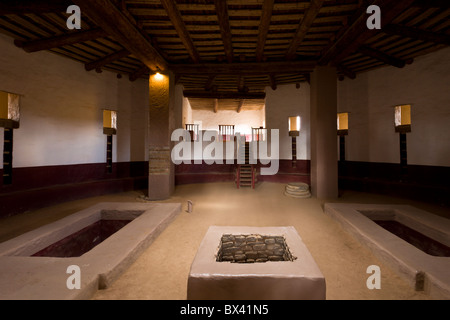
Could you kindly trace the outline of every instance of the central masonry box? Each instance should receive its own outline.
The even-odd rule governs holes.
[[[326,288],[325,279],[309,251],[298,234],[294,227],[232,227],[210,226],[202,241],[192,264],[188,280],[187,300],[326,300]]]

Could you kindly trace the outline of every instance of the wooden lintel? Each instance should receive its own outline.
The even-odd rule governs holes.
[[[73,0],[73,2],[79,6],[82,12],[92,20],[101,28],[111,36],[151,70],[155,71],[159,70],[164,72],[167,68],[167,62],[151,44],[143,33],[122,13],[120,9],[116,7],[112,0]]]
[[[191,38],[182,18],[181,14],[178,9],[175,0],[161,0],[161,3],[166,11],[168,16],[172,23],[179,37],[186,49],[189,55],[194,63],[200,63],[200,57],[196,48]]]
[[[265,92],[246,92],[248,93],[240,92],[233,92],[223,91],[211,92],[199,90],[200,91],[194,90],[184,90],[183,93],[184,97],[189,98],[197,98],[220,99],[264,99],[266,95]]]
[[[297,49],[300,45],[304,39],[308,31],[319,12],[325,1],[326,0],[312,0],[311,3],[298,27],[294,37],[291,42],[286,55],[286,60],[292,60],[295,58]]]
[[[47,50],[58,47],[96,39],[109,35],[101,29],[97,28],[85,31],[76,31],[66,34],[49,38],[42,39],[29,41],[25,42],[24,41],[16,40],[14,42],[16,46],[22,48],[27,52],[34,52],[43,50]]]
[[[85,69],[88,71],[95,69],[100,68],[114,61],[118,60],[127,56],[131,54],[130,53],[129,51],[125,49],[113,53],[95,61],[90,62],[85,64]]]
[[[256,58],[258,62],[262,61],[263,59],[264,48],[266,41],[267,36],[269,29],[271,19],[273,10],[274,0],[264,0],[262,7],[262,12],[259,25],[258,32],[256,52]]]
[[[225,55],[228,62],[231,63],[233,60],[233,51],[231,35],[231,30],[229,22],[228,10],[227,6],[227,2],[223,0],[215,0],[214,2],[220,30],[222,36],[222,40],[224,45]]]
[[[308,73],[312,71],[316,65],[315,61],[284,61],[282,62],[259,62],[254,63],[250,62],[244,63],[235,63],[221,64],[217,63],[203,64],[173,64],[168,67],[175,73],[192,74],[209,74],[252,75],[275,73],[291,73],[295,72],[302,73]]]
[[[382,31],[388,34],[401,36],[433,43],[442,44],[449,46],[450,44],[450,35],[442,33],[437,33],[420,29],[418,28],[391,24],[384,27]]]
[[[32,14],[53,13],[66,12],[67,8],[73,3],[69,0],[48,0],[44,1],[28,0],[2,0],[0,3],[0,15],[15,14]]]
[[[357,50],[361,53],[367,56],[369,56],[380,61],[398,68],[402,68],[407,64],[404,60],[396,58],[378,50],[371,48],[367,46],[362,46]]]

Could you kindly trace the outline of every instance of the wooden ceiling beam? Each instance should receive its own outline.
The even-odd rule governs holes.
[[[145,65],[140,68],[136,70],[132,73],[129,76],[129,80],[133,82],[134,81],[141,77],[145,74],[151,70],[146,66]]]
[[[189,74],[216,74],[245,75],[254,75],[284,73],[308,73],[312,71],[316,65],[316,61],[294,61],[290,62],[266,62],[254,63],[250,62],[246,63],[236,63],[220,64],[216,63],[202,64],[174,64],[168,66],[174,73]]]
[[[205,89],[205,90],[209,91],[213,88],[213,84],[216,77],[216,75],[214,74],[210,74],[208,78],[204,87]]]
[[[263,60],[264,47],[269,29],[273,10],[274,0],[264,0],[260,22],[258,30],[257,44],[256,53],[256,60],[259,62]]]
[[[415,2],[414,0],[413,6],[417,7],[430,8],[436,8],[449,9],[450,7],[450,2],[447,0],[416,0]]]
[[[437,33],[420,29],[419,28],[402,26],[400,25],[395,25],[391,24],[384,27],[382,31],[388,34],[401,36],[424,41],[431,42],[439,44],[450,45],[450,35],[441,33]]]
[[[66,12],[67,8],[73,3],[69,0],[48,0],[44,1],[28,0],[2,0],[0,3],[0,15],[15,14],[37,14],[57,12]]]
[[[382,13],[381,16],[381,30],[367,28],[367,20],[369,17],[365,10],[361,12],[359,16],[354,20],[352,24],[347,27],[343,33],[322,54],[319,64],[324,65],[328,64],[331,62],[336,65],[342,60],[357,50],[359,46],[365,43],[369,39],[377,34],[394,19],[410,7],[415,0],[406,0],[402,1],[394,0],[376,0],[371,3],[378,6],[379,6]]]
[[[85,69],[86,71],[90,71],[96,69],[101,68],[106,65],[120,59],[130,55],[129,51],[125,49],[118,51],[104,57],[95,61],[90,62],[85,64]]]
[[[337,70],[343,74],[345,76],[353,80],[354,79],[356,78],[356,73],[346,67],[342,65],[338,65],[337,68]]]
[[[184,97],[189,98],[196,98],[219,99],[264,99],[266,95],[265,92],[249,92],[245,93],[241,92],[225,91],[210,92],[201,90],[184,90],[183,93]]]
[[[213,108],[215,114],[216,113],[218,112],[219,101],[218,103],[218,98],[215,98],[214,100],[214,104]]]
[[[239,102],[237,110],[237,113],[240,113],[242,110],[245,100],[246,99],[240,99]]]
[[[87,15],[91,19],[100,27],[117,41],[152,71],[163,71],[167,69],[167,62],[149,42],[145,36],[115,5],[111,0],[74,0],[72,1],[80,7],[82,13]]]
[[[287,60],[293,60],[296,56],[296,52],[298,48],[304,39],[325,1],[326,0],[313,0],[310,5],[308,9],[307,9],[303,18],[297,29],[293,39],[292,40],[285,56]]]
[[[199,63],[201,59],[199,54],[183,21],[181,14],[178,9],[175,0],[161,0],[161,3],[166,11],[179,37],[186,49],[189,55],[194,63]]]
[[[239,92],[244,92],[246,89],[245,84],[245,80],[244,75],[240,74],[239,76],[238,74],[237,84],[237,88]]]
[[[228,9],[226,1],[222,0],[214,0],[219,25],[223,43],[224,45],[225,56],[229,64],[233,61],[233,51],[231,34],[231,30],[230,26],[229,21]]]
[[[21,48],[28,52],[35,52],[43,50],[47,50],[67,45],[88,41],[107,36],[108,34],[103,30],[98,28],[80,32],[78,31],[71,32],[60,36],[36,40],[28,41],[15,40],[14,42],[16,46]]]
[[[269,74],[269,78],[270,86],[272,89],[272,90],[276,90],[277,89],[277,85],[275,75],[273,74]]]
[[[361,53],[365,55],[390,65],[394,66],[398,68],[403,68],[406,64],[407,62],[401,59],[396,58],[378,50],[371,48],[367,46],[362,46],[357,50]]]

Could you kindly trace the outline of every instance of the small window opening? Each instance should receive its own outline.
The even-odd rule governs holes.
[[[338,135],[347,135],[349,127],[348,126],[348,121],[349,117],[347,112],[343,113],[338,113],[337,116],[337,125]]]
[[[292,136],[298,136],[301,128],[301,120],[300,116],[295,116],[293,117],[289,117],[288,119],[289,135]]]
[[[395,107],[395,115],[394,119],[395,125],[395,131],[398,132],[402,132],[406,133],[411,131],[411,105],[399,105]]]
[[[288,118],[288,123],[289,135],[291,138],[291,147],[292,163],[292,167],[296,167],[297,153],[297,138],[300,134],[301,126],[301,117],[299,116],[293,116]]]
[[[399,105],[395,107],[394,117],[395,131],[399,133],[399,137],[400,139],[399,143],[400,147],[400,161],[401,175],[402,179],[407,179],[408,174],[407,153],[407,140],[406,133],[411,132],[411,105]]]
[[[349,129],[348,123],[349,117],[348,112],[340,112],[342,113],[337,113],[337,133],[339,137],[339,160],[341,161],[345,161],[346,156],[345,155],[345,136],[348,135],[348,127]]]

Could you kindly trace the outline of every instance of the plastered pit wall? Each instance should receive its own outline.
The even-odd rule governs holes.
[[[85,71],[81,63],[47,52],[28,53],[14,46],[12,38],[0,34],[0,46],[2,50],[0,57],[0,90],[20,95],[20,128],[14,130],[14,148],[13,167],[22,167],[92,163],[101,163],[106,161],[106,139],[102,129],[102,109],[118,110],[118,123],[117,134],[113,140],[113,162],[148,160],[147,140],[148,120],[148,83],[145,79],[131,82],[125,77],[117,79],[116,74],[106,71],[100,74],[93,71],[89,72]],[[3,146],[3,129],[0,128],[0,151]],[[0,169],[3,166],[0,160]]]
[[[393,67],[385,67],[368,72],[358,74],[355,80],[346,79],[338,82],[338,112],[349,112],[349,133],[346,137],[346,160],[355,161],[395,163],[400,163],[399,140],[399,134],[394,132],[394,109],[395,105],[411,104],[412,132],[407,133],[407,144],[408,164],[417,165],[444,166],[450,166],[450,150],[449,146],[450,136],[450,47],[415,59],[414,63],[401,69]]]

